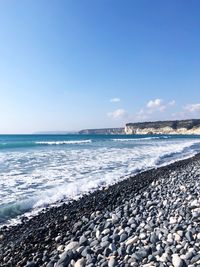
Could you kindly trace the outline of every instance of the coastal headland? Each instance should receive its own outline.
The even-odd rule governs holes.
[[[81,267],[86,266],[90,267],[101,266],[109,267],[118,266],[139,266],[149,267],[158,266],[166,267],[170,266],[179,267],[184,266],[195,267],[200,266],[200,201],[200,154],[191,158],[182,160],[160,168],[145,171],[102,190],[98,190],[77,200],[65,203],[58,207],[53,207],[45,210],[38,215],[30,219],[25,219],[16,226],[0,228],[0,266],[31,267],[45,266],[50,267]]]
[[[199,135],[200,133],[200,119],[191,119],[187,120],[163,121],[145,122],[131,123],[127,123],[124,128],[115,128],[93,129],[87,129],[79,131],[79,134],[133,134],[137,135],[156,134],[169,134],[176,135],[174,134],[183,135]]]

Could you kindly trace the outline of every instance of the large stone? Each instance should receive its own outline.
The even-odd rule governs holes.
[[[187,241],[191,241],[189,242],[193,241],[193,235],[191,231],[187,231],[185,235],[185,237],[189,240]]]
[[[96,238],[98,239],[99,238],[101,234],[99,230],[97,230],[96,233]]]
[[[122,257],[124,257],[126,253],[125,247],[124,246],[120,246],[122,247],[119,247],[117,251],[119,256]]]
[[[54,267],[55,265],[56,260],[55,262],[55,260],[51,260],[46,266],[47,267]]]
[[[62,237],[59,235],[55,238],[56,243],[57,242],[59,242],[60,241]]]
[[[84,236],[85,235],[81,236],[79,240],[79,244],[80,246],[87,245],[88,241],[86,237]]]
[[[141,237],[139,238],[143,240],[146,239],[146,234],[145,233],[141,233],[139,237]]]
[[[27,263],[25,267],[37,267],[37,264],[34,262],[31,262]]]
[[[108,227],[106,230],[105,228],[102,232],[103,235],[108,235],[110,233],[110,229]]]
[[[188,252],[185,256],[185,257],[187,260],[191,260],[191,259],[194,255],[192,251]]]
[[[114,224],[118,222],[119,220],[118,216],[116,214],[112,214],[112,223]]]
[[[181,238],[179,234],[175,233],[174,236],[175,241],[180,242],[181,240]]]
[[[83,259],[79,259],[78,262],[77,260],[74,266],[75,267],[85,267],[86,263],[84,258],[81,258]]]
[[[120,242],[124,242],[128,237],[127,233],[123,232],[125,233],[121,233],[123,234],[120,236]]]
[[[111,249],[107,247],[106,247],[103,253],[105,256],[106,257],[108,257],[110,255],[111,251]]]
[[[112,242],[109,246],[110,250],[113,252],[117,250],[116,245],[113,243]]]
[[[177,222],[177,221],[175,217],[170,217],[169,223],[172,224],[178,223]]]
[[[57,247],[57,250],[60,252],[64,251],[65,248],[64,245],[61,245]]]
[[[108,267],[112,267],[116,266],[117,263],[115,257],[110,257],[109,261],[108,262]]]
[[[167,262],[168,260],[168,254],[167,253],[163,253],[159,259],[159,261],[163,262]]]
[[[131,245],[137,242],[139,238],[137,237],[139,236],[135,236],[127,240],[125,244],[126,246]]]
[[[65,251],[74,250],[75,250],[79,247],[79,243],[75,241],[70,242],[65,248]]]
[[[67,267],[69,264],[72,258],[71,256],[74,256],[70,253],[68,252],[70,251],[68,251],[64,252],[61,256],[61,257],[57,263],[56,263],[55,267]]]
[[[182,259],[180,258],[178,254],[173,254],[172,257],[172,263],[174,267],[182,267],[184,263]]]
[[[197,199],[196,199],[192,201],[190,205],[192,209],[199,207],[200,207],[200,204],[199,204]]]
[[[135,221],[133,217],[132,217],[128,220],[127,225],[130,225],[134,223]]]
[[[135,253],[140,259],[142,259],[148,256],[148,254],[146,250],[145,249],[141,249]]]
[[[199,263],[200,259],[200,254],[198,254],[192,258],[191,261],[192,264],[197,264],[198,261]],[[199,266],[198,264],[197,266]]]
[[[154,234],[151,234],[150,241],[153,245],[154,244],[158,241],[158,235],[157,237],[156,233],[152,233]]]

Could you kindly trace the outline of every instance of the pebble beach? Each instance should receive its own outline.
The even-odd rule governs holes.
[[[200,0],[192,1],[173,0],[169,1],[63,0],[58,1],[38,0],[0,0],[0,95],[1,99],[0,112],[0,267],[200,267],[200,55]]]
[[[200,267],[200,154],[188,159],[182,160],[160,168],[145,171],[111,186],[84,196],[77,200],[44,210],[38,215],[30,219],[24,218],[21,223],[15,226],[4,227],[0,228],[0,266],[27,267],[93,267],[97,266],[106,267],[122,266],[164,267]]]

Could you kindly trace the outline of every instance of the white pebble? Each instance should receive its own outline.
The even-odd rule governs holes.
[[[175,224],[177,221],[175,217],[170,217],[169,223],[171,224]]]
[[[139,238],[137,237],[139,236],[133,236],[135,237],[128,239],[130,240],[127,240],[125,244],[126,246],[131,245],[137,242]]]
[[[173,254],[172,257],[172,263],[174,267],[181,267],[183,265],[183,261],[182,260],[179,256],[178,254]]]
[[[75,263],[74,267],[85,267],[86,263],[85,264],[85,259],[83,258],[81,259],[80,259]]]

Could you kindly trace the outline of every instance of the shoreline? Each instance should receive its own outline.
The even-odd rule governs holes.
[[[87,197],[96,192],[100,192],[109,188],[110,187],[115,186],[115,185],[132,178],[142,173],[150,171],[161,168],[166,167],[180,161],[191,159],[200,153],[196,152],[198,153],[191,155],[172,160],[167,163],[166,162],[156,166],[149,167],[145,169],[138,169],[138,171],[128,175],[120,177],[120,179],[111,183],[108,185],[101,185],[99,189],[96,188],[92,190],[83,193],[74,197],[66,197],[58,201],[45,206],[41,207],[36,210],[30,209],[25,211],[25,213],[20,214],[15,217],[11,217],[10,219],[0,222],[0,233],[2,228],[10,228],[15,227],[21,224],[26,221],[28,221],[39,215],[42,213],[46,212],[53,208],[58,208],[62,206],[63,204],[66,205],[74,201],[78,201],[83,197]]]
[[[74,262],[86,262],[79,266],[127,266],[119,263],[119,259],[123,258],[116,249],[117,253],[103,254],[105,248],[110,249],[108,243],[102,252],[103,258],[101,259],[104,265],[96,265],[93,263],[86,265],[87,261],[87,255],[74,248],[70,250],[72,252],[71,256],[70,261],[63,265],[58,265],[60,259],[60,255],[64,252],[69,242],[78,242],[80,235],[83,236],[83,232],[89,231],[87,227],[90,221],[95,221],[104,213],[109,214],[134,199],[138,208],[140,202],[136,198],[146,190],[154,183],[161,181],[166,181],[174,173],[178,174],[185,171],[189,168],[194,165],[198,168],[200,160],[200,153],[191,158],[177,161],[166,166],[148,170],[103,189],[95,191],[76,200],[71,201],[67,204],[62,204],[61,206],[48,208],[32,218],[24,221],[17,225],[6,227],[5,226],[0,229],[0,255],[0,266],[55,266],[49,265],[52,261],[58,266],[76,266]],[[136,259],[132,261],[135,265],[126,265],[129,266],[144,266],[136,264],[140,261]],[[109,221],[112,225],[115,216],[111,216]],[[114,263],[109,265],[111,258]],[[133,218],[129,213],[128,215],[129,219]],[[86,246],[86,241],[80,244]],[[94,239],[92,234],[89,239]],[[101,225],[102,220],[97,225]],[[80,227],[84,229],[80,232]],[[64,250],[60,247],[64,245]],[[38,256],[38,252],[43,255]],[[126,239],[120,242],[123,243]],[[156,265],[148,265],[151,266],[158,266]],[[114,242],[108,242],[111,244]],[[90,254],[93,255],[92,251]]]

